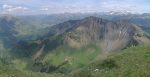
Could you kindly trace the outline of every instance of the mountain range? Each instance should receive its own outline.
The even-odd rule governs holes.
[[[140,15],[127,13],[129,14],[112,13],[110,14],[72,14],[60,14],[47,16],[43,15],[35,16],[15,16],[17,17],[9,16],[0,16],[0,43],[1,49],[0,53],[9,55],[11,56],[0,57],[0,64],[7,64],[14,67],[18,70],[25,70],[34,72],[55,73],[71,74],[86,66],[90,65],[96,61],[104,58],[108,56],[112,53],[118,51],[118,52],[125,49],[131,48],[135,46],[142,45],[146,45],[150,43],[150,31],[149,27],[150,15],[148,14],[144,14]],[[22,64],[19,67],[18,63]],[[107,60],[106,63],[107,65]],[[110,61],[112,63],[114,63]]]

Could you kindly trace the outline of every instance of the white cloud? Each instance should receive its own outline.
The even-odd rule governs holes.
[[[43,7],[39,10],[46,11],[50,10],[49,9],[48,7]]]
[[[5,4],[2,6],[3,12],[3,14],[14,14],[23,13],[29,10],[29,8],[20,6],[16,6]]]
[[[4,9],[8,9],[13,8],[13,6],[6,4],[5,4],[1,7]]]

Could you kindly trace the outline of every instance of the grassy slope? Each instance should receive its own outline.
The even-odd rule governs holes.
[[[70,48],[70,49],[65,47],[61,47],[56,49],[55,51],[51,52],[48,54],[47,55],[44,59],[44,61],[48,62],[49,65],[52,65],[57,66],[64,62],[66,58],[70,59],[71,60],[71,64],[69,64],[69,63],[61,67],[61,68],[54,72],[50,74],[40,73],[33,72],[26,70],[27,65],[25,61],[23,60],[16,59],[11,63],[14,63],[7,66],[1,65],[0,68],[0,76],[2,75],[4,77],[9,77],[14,74],[19,77],[21,76],[22,77],[64,77],[62,76],[67,77],[67,76],[63,74],[59,74],[58,72],[60,71],[64,73],[66,73],[70,71],[78,69],[88,65],[95,57],[99,52],[97,52],[101,50],[100,49],[94,46],[87,46],[87,47],[79,49],[74,49]],[[56,72],[58,73],[56,74],[55,72]]]
[[[89,64],[97,55],[98,54],[100,53],[100,49],[98,47],[91,45],[90,46],[84,47],[80,49],[75,49],[69,48],[71,49],[64,47],[62,47],[58,48],[54,51],[47,55],[44,59],[44,61],[48,62],[49,64],[57,66],[64,62],[65,60],[69,60],[69,63],[66,64],[60,68],[60,70],[64,70],[65,72],[69,71],[67,72],[81,68]]]
[[[76,70],[78,71],[72,73],[73,77],[150,77],[150,45],[144,45],[146,46],[141,46],[133,47],[126,49],[120,52],[115,52],[113,53],[104,60],[102,61],[96,61],[88,66],[85,67],[80,70]],[[9,67],[5,66],[0,66],[0,75],[2,75],[2,77],[9,77],[13,74],[17,75],[19,77],[53,77],[68,77],[61,74],[52,74],[38,73],[27,71],[16,70],[11,68],[9,65]],[[52,56],[49,54],[45,60],[53,60],[49,58],[54,58],[52,63],[57,65],[57,64],[61,63],[62,59],[63,61],[66,55],[67,57],[67,54],[62,54],[64,53],[57,55],[56,54],[52,54]],[[73,66],[77,65],[75,63],[82,63],[83,60],[83,64],[91,61],[86,61],[85,57],[81,55],[83,55],[83,53],[75,53],[70,56],[76,56],[77,60],[73,60],[76,61]],[[66,66],[69,68],[73,69],[72,67]],[[98,71],[94,71],[95,69],[99,69]],[[84,55],[86,55],[85,52]],[[70,75],[69,77],[71,77]],[[63,52],[63,49],[62,50]]]
[[[26,71],[14,69],[13,67],[9,66],[0,66],[0,77],[10,77],[14,75],[17,77],[68,77],[63,74],[57,74],[59,73],[55,74],[56,73],[52,74],[40,73],[38,72]]]
[[[113,53],[104,60],[102,61],[97,61],[96,63],[92,64],[81,71],[77,73],[78,75],[75,74],[75,77],[88,77],[86,76],[93,77],[150,77],[150,45],[148,46],[142,46],[132,47],[124,50],[120,52],[117,52]],[[95,69],[99,69],[98,71],[94,71]],[[88,72],[88,76],[87,74]]]

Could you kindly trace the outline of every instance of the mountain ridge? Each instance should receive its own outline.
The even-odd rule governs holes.
[[[26,43],[24,41],[23,43],[28,46],[28,45],[32,47],[32,46],[34,47],[30,49],[32,50],[25,50],[25,52],[33,52],[32,49],[36,48],[36,49],[40,46],[45,45],[44,50],[43,48],[44,52],[42,53],[47,53],[52,51],[56,49],[57,47],[61,46],[65,45],[63,46],[74,48],[80,48],[85,47],[88,45],[93,44],[97,46],[102,49],[103,52],[107,52],[116,51],[126,48],[129,46],[142,44],[149,43],[149,39],[147,38],[146,34],[142,29],[126,20],[112,21],[96,17],[91,16],[80,20],[75,20],[67,21],[63,23],[61,23],[50,28],[47,28],[50,30],[44,36],[37,40],[30,41]],[[16,46],[14,50],[18,49]],[[18,51],[22,54],[21,50]],[[42,43],[38,43],[39,40]],[[36,53],[35,50],[34,53]],[[19,48],[20,49],[20,46]]]
[[[83,42],[86,46],[86,43],[90,42],[97,43],[99,41],[104,41],[108,42],[108,41],[112,42],[110,40],[114,41],[121,40],[126,38],[126,40],[132,42],[129,40],[137,40],[132,37],[136,34],[135,32],[137,31],[138,33],[137,27],[134,27],[137,25],[129,23],[127,20],[123,20],[115,21],[116,22],[112,21],[109,21],[104,19],[91,16],[92,17],[88,17],[80,21],[77,25],[78,26],[73,27],[71,31],[67,34],[70,35],[71,35],[71,37],[79,38],[80,42],[79,40],[79,45],[78,43],[77,45],[78,42],[73,41],[70,37],[65,38],[68,40],[71,40],[67,43],[71,45],[70,41],[71,42],[73,42],[77,44],[73,46],[78,46],[82,45]],[[124,30],[124,35],[122,31]],[[115,36],[117,37],[113,37],[113,35]],[[79,37],[76,36],[79,35]],[[143,32],[142,34],[144,35]],[[80,35],[81,33],[81,37]],[[144,40],[143,41],[144,43]]]

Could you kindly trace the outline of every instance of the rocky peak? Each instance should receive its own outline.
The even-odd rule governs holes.
[[[113,51],[125,48],[126,47],[131,43],[134,45],[137,45],[139,40],[135,39],[134,37],[137,32],[139,32],[136,26],[137,25],[135,25],[131,23],[126,20],[113,21],[109,21],[101,18],[94,17],[90,16],[92,17],[88,17],[82,20],[80,20],[69,33],[68,32],[65,39],[65,43],[72,47],[80,47],[85,46],[89,44],[95,44],[101,47],[105,51]],[[143,41],[145,40],[140,40]]]

